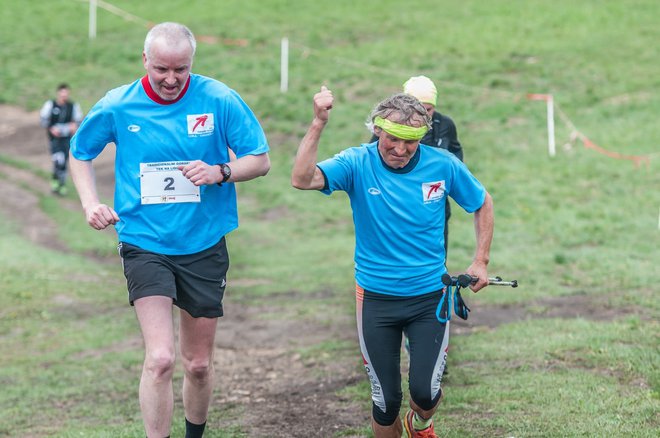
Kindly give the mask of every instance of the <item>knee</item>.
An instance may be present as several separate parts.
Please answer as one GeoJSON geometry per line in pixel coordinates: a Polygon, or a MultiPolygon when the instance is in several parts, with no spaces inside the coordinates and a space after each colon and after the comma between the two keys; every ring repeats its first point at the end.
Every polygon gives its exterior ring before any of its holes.
{"type": "Polygon", "coordinates": [[[153,376],[158,379],[164,379],[171,378],[174,370],[175,362],[175,355],[173,351],[161,350],[160,351],[148,352],[145,358],[144,369],[153,376]]]}
{"type": "Polygon", "coordinates": [[[204,382],[208,380],[210,375],[213,373],[213,366],[212,359],[208,358],[202,359],[193,359],[184,361],[184,368],[186,376],[191,379],[198,382],[204,382]]]}
{"type": "Polygon", "coordinates": [[[423,410],[428,411],[433,409],[437,404],[442,394],[440,387],[434,395],[427,381],[425,385],[413,383],[411,380],[410,385],[410,397],[413,402],[423,410]]]}

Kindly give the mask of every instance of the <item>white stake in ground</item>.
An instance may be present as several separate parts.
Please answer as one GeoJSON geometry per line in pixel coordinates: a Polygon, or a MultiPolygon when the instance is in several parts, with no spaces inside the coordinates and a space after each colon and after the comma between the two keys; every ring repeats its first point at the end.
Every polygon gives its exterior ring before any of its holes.
{"type": "Polygon", "coordinates": [[[554,113],[554,109],[553,96],[549,94],[546,101],[547,105],[547,116],[548,138],[548,152],[551,157],[555,156],[556,152],[555,145],[555,136],[554,113]]]}
{"type": "Polygon", "coordinates": [[[96,35],[97,7],[97,0],[90,0],[89,5],[89,39],[95,39],[96,35]]]}
{"type": "Polygon", "coordinates": [[[288,91],[288,61],[289,45],[288,38],[284,37],[281,41],[281,77],[280,90],[284,93],[288,91]]]}
{"type": "Polygon", "coordinates": [[[554,106],[553,97],[551,94],[528,94],[528,99],[533,100],[542,100],[546,101],[547,109],[547,117],[548,139],[548,152],[551,157],[554,157],[556,153],[555,140],[554,106]]]}

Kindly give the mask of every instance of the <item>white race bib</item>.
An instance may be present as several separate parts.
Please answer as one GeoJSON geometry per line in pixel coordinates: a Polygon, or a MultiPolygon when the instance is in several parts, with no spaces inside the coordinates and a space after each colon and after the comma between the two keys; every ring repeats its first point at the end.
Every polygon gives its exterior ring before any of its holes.
{"type": "Polygon", "coordinates": [[[186,165],[191,161],[177,161],[173,162],[140,163],[140,178],[141,204],[179,203],[188,202],[201,202],[199,186],[196,186],[184,176],[178,166],[186,165]]]}

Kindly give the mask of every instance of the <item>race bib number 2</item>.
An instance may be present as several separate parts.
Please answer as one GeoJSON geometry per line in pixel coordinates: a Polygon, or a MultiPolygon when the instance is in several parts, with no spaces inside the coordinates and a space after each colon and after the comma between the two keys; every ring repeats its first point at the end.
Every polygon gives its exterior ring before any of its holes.
{"type": "Polygon", "coordinates": [[[181,203],[186,202],[200,202],[200,188],[187,179],[178,168],[178,166],[187,165],[190,161],[175,161],[172,162],[140,163],[140,176],[141,204],[181,203]]]}

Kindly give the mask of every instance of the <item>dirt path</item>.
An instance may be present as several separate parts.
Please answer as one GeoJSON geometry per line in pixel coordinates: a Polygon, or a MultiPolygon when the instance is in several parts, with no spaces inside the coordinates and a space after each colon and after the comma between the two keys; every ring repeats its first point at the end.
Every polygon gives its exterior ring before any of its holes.
{"type": "MultiPolygon", "coordinates": [[[[310,358],[301,356],[297,351],[308,349],[327,339],[356,342],[353,315],[347,315],[329,325],[314,320],[265,318],[273,309],[284,308],[284,302],[270,301],[267,306],[235,302],[229,293],[226,303],[226,315],[219,325],[216,351],[218,390],[215,402],[243,411],[237,422],[252,437],[328,437],[336,433],[368,424],[370,414],[349,400],[340,398],[335,392],[364,378],[357,357],[310,358]],[[293,422],[299,427],[292,432],[293,422]]],[[[18,223],[22,234],[32,242],[59,251],[67,251],[66,245],[58,241],[55,223],[39,209],[38,193],[49,193],[48,183],[27,170],[0,163],[0,211],[18,223]]],[[[459,320],[452,325],[452,334],[466,334],[476,329],[495,328],[500,324],[530,318],[550,317],[608,319],[621,315],[622,309],[609,309],[602,298],[597,302],[588,295],[566,298],[552,298],[516,307],[479,307],[473,302],[473,311],[467,323],[459,320]]],[[[38,125],[38,114],[0,104],[0,154],[17,158],[48,173],[50,169],[45,132],[38,125]]],[[[111,199],[114,185],[112,147],[108,149],[94,162],[99,190],[102,198],[111,199]]],[[[76,201],[61,199],[71,209],[80,208],[76,201]]]]}

